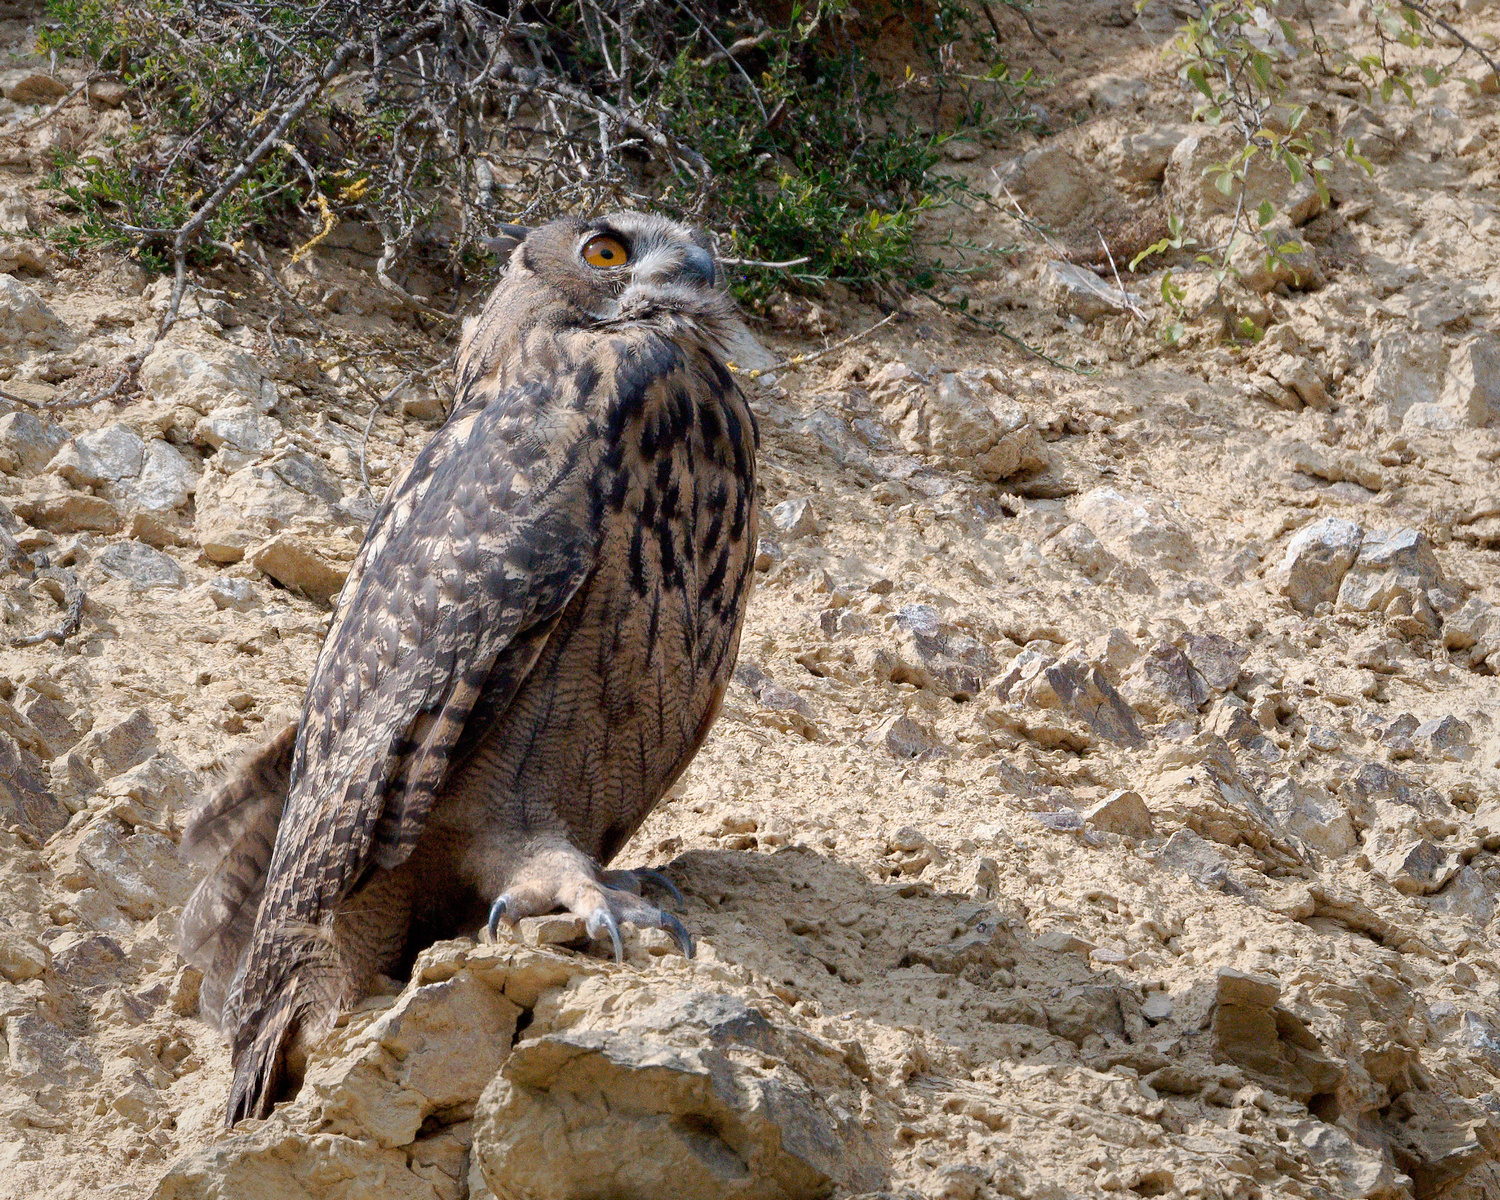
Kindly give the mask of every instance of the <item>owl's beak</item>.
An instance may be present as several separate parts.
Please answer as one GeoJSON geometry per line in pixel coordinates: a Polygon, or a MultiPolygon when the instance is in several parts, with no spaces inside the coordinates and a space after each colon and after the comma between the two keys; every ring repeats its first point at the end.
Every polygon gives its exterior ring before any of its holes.
{"type": "Polygon", "coordinates": [[[483,245],[494,256],[506,258],[532,230],[528,227],[501,223],[499,236],[483,240],[483,245]]]}
{"type": "Polygon", "coordinates": [[[692,245],[684,252],[683,259],[678,271],[678,276],[691,278],[706,286],[714,286],[717,279],[716,265],[711,254],[700,246],[692,245]]]}

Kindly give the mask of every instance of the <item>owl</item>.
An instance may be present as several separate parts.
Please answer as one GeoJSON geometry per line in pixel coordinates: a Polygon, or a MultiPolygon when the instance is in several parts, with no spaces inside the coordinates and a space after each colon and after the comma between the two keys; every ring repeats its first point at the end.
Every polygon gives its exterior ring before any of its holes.
{"type": "Polygon", "coordinates": [[[726,364],[728,342],[742,329],[703,234],[656,215],[630,212],[507,230],[508,266],[480,314],[463,328],[451,415],[386,496],[343,587],[296,725],[287,728],[213,794],[184,830],[184,852],[209,868],[181,919],[181,951],[205,972],[200,1008],[228,1034],[234,1063],[226,1122],[262,1115],[299,1085],[307,1054],[340,1012],[366,995],[377,973],[398,973],[431,941],[562,909],[574,913],[621,958],[620,924],[665,928],[690,956],[693,942],[678,918],[642,897],[644,873],[603,869],[694,757],[715,720],[736,657],[757,539],[755,491],[756,420],[726,364]]]}

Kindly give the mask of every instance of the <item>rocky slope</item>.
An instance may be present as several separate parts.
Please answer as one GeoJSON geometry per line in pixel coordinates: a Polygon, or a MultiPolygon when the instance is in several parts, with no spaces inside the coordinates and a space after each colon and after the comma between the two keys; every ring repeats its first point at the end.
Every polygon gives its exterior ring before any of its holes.
{"type": "MultiPolygon", "coordinates": [[[[1060,67],[1015,23],[1015,54],[1051,71],[1051,135],[994,149],[955,145],[953,166],[998,200],[943,219],[975,241],[1011,242],[1016,208],[1050,232],[1000,256],[953,292],[1075,373],[919,299],[897,320],[811,363],[757,380],[766,514],[756,593],[725,715],[691,771],[620,858],[662,868],[682,890],[700,954],[685,962],[662,936],[632,935],[621,967],[584,951],[570,920],[524,922],[518,938],[440,944],[347,1019],[315,1060],[303,1095],[267,1120],[220,1131],[228,1056],[196,1015],[198,977],[172,951],[174,922],[195,879],[174,844],[203,781],[295,712],[335,595],[378,494],[441,418],[445,331],[424,332],[374,283],[357,229],[282,274],[307,316],[234,270],[198,277],[184,318],[144,361],[139,388],[80,409],[52,405],[111,385],[125,356],[147,348],[165,292],[126,261],[63,258],[42,237],[59,218],[37,180],[49,148],[99,149],[129,126],[132,98],[100,86],[33,127],[79,75],[28,57],[36,13],[21,5],[0,34],[0,453],[6,648],[0,656],[0,1195],[23,1197],[816,1197],[1482,1197],[1500,1194],[1500,926],[1500,748],[1494,671],[1500,663],[1500,242],[1497,90],[1447,86],[1412,108],[1325,94],[1316,114],[1378,163],[1377,176],[1335,175],[1330,205],[1264,178],[1308,248],[1289,274],[1247,270],[1224,288],[1187,263],[1186,338],[1164,348],[1158,274],[1127,280],[1147,327],[1092,256],[1096,229],[1125,260],[1175,211],[1207,242],[1225,217],[1200,171],[1215,149],[1161,51],[1175,18],[1153,6],[1072,40],[1080,6],[1038,5],[1039,26],[1067,55],[1060,67]],[[62,626],[81,591],[81,626],[60,642],[36,638],[62,626]],[[1267,330],[1257,345],[1232,340],[1244,316],[1267,330]]],[[[789,354],[867,328],[879,315],[832,300],[782,304],[768,341],[789,354]]],[[[1500,14],[1480,3],[1464,14],[1470,33],[1500,33],[1500,14]]]]}

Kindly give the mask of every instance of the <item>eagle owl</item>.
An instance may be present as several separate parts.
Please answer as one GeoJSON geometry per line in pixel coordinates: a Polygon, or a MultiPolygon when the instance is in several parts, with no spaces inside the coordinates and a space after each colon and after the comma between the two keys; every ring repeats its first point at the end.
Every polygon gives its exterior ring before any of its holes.
{"type": "Polygon", "coordinates": [[[461,339],[452,414],[386,496],[344,585],[296,726],[286,729],[212,796],[184,831],[184,852],[209,867],[180,923],[183,955],[203,969],[202,1009],[231,1039],[234,1072],[226,1120],[263,1115],[300,1081],[306,1054],[339,1013],[432,940],[563,908],[584,917],[592,937],[609,936],[618,959],[620,922],[667,928],[690,955],[692,942],[677,918],[641,898],[640,873],[603,870],[697,752],[716,716],[736,657],[756,544],[755,419],[726,366],[727,343],[740,327],[702,234],[652,214],[624,213],[507,231],[513,248],[504,275],[461,339]]]}

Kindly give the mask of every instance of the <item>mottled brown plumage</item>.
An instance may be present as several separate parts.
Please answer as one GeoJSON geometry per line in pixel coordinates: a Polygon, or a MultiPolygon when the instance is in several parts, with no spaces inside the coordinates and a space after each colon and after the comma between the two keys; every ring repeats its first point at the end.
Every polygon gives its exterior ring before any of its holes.
{"type": "Polygon", "coordinates": [[[589,223],[570,219],[522,232],[504,277],[461,342],[455,409],[383,503],[342,592],[295,730],[283,733],[208,802],[184,835],[186,851],[211,867],[183,916],[183,953],[205,970],[204,1009],[231,1037],[235,1070],[227,1120],[261,1114],[300,1077],[302,1057],[339,1011],[431,939],[562,907],[585,916],[591,933],[618,941],[619,921],[667,927],[692,952],[681,923],[636,895],[627,873],[601,871],[692,758],[715,718],[735,657],[755,550],[754,419],[723,361],[735,320],[701,236],[659,217],[628,213],[589,223]]]}

